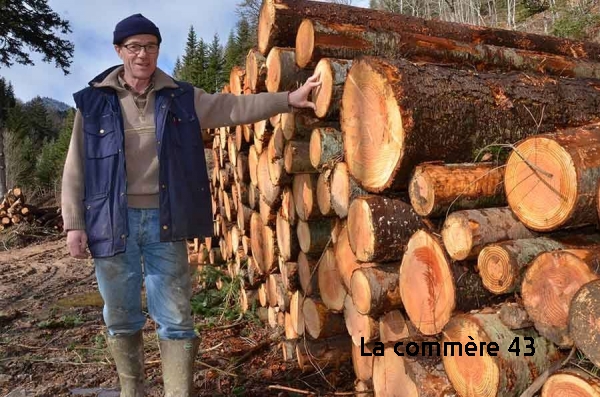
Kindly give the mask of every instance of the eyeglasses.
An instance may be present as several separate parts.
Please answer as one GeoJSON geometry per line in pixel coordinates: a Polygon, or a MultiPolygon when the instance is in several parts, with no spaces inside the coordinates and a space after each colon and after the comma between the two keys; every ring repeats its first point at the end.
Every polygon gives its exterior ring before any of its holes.
{"type": "Polygon", "coordinates": [[[132,43],[133,44],[129,44],[123,45],[128,51],[135,54],[139,54],[141,52],[142,48],[145,49],[146,53],[150,54],[154,54],[158,52],[159,46],[158,44],[151,44],[143,45],[132,43]]]}

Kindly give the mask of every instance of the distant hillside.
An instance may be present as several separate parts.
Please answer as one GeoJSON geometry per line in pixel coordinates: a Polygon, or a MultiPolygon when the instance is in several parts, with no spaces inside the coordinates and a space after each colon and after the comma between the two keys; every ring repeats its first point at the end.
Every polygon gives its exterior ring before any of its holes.
{"type": "Polygon", "coordinates": [[[72,108],[71,107],[65,103],[52,98],[46,97],[41,97],[42,101],[45,107],[49,110],[54,112],[58,112],[62,113],[67,111],[72,108]]]}

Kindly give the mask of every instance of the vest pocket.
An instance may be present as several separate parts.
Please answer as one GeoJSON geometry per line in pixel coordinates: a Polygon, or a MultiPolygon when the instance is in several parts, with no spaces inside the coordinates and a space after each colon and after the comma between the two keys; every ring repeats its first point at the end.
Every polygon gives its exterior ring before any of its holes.
{"type": "Polygon", "coordinates": [[[110,213],[110,203],[108,194],[99,194],[84,199],[86,232],[90,243],[108,240],[112,239],[112,223],[110,213]]]}
{"type": "Polygon", "coordinates": [[[118,154],[119,148],[117,136],[115,132],[115,119],[114,115],[110,114],[108,115],[104,115],[94,118],[89,118],[84,121],[84,125],[86,154],[86,158],[103,158],[118,154]]]}

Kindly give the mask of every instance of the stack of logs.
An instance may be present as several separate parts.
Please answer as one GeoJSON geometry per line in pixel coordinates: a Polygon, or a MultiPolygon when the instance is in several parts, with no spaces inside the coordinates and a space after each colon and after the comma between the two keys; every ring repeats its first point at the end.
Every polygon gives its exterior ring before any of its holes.
{"type": "Polygon", "coordinates": [[[357,391],[373,390],[375,396],[520,396],[544,371],[551,375],[540,390],[543,396],[599,395],[600,383],[588,374],[563,362],[573,347],[600,366],[600,236],[598,232],[600,159],[600,70],[600,44],[435,21],[343,5],[303,0],[264,0],[260,15],[257,47],[249,52],[244,67],[235,67],[223,92],[238,95],[294,90],[318,72],[322,84],[311,93],[317,110],[294,111],[249,124],[212,130],[214,167],[211,176],[215,235],[195,247],[193,262],[228,265],[229,274],[243,276],[242,307],[246,310],[254,304],[268,309],[268,324],[286,328],[281,354],[307,371],[353,360],[357,391]],[[405,343],[396,351],[405,352],[408,343],[441,343],[441,354],[397,355],[393,348],[398,341],[405,343]],[[498,343],[497,355],[480,354],[480,343],[498,343]],[[444,345],[459,341],[463,354],[445,355],[444,345]],[[478,346],[476,355],[465,354],[469,341],[478,346]],[[360,352],[385,352],[381,355],[365,355],[360,352]]]}
{"type": "Polygon", "coordinates": [[[18,187],[14,187],[5,194],[0,205],[0,230],[4,230],[14,225],[25,223],[33,224],[44,227],[54,229],[58,231],[62,231],[63,223],[58,207],[44,208],[38,208],[32,205],[27,204],[22,189],[18,187]]]}

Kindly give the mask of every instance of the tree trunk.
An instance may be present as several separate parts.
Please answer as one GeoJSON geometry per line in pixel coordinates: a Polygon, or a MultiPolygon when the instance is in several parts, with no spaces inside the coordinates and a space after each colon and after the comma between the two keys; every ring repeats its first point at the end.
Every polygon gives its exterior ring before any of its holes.
{"type": "Polygon", "coordinates": [[[364,315],[358,312],[350,294],[345,296],[343,310],[345,320],[346,328],[353,341],[353,344],[359,346],[363,343],[368,343],[379,339],[379,324],[376,319],[368,315],[364,315]]]}
{"type": "Polygon", "coordinates": [[[316,270],[318,258],[313,257],[309,256],[302,252],[298,253],[298,271],[299,279],[302,291],[307,296],[311,296],[318,292],[318,285],[317,276],[318,274],[316,270]]]}
{"type": "Polygon", "coordinates": [[[312,94],[312,99],[316,106],[315,115],[320,118],[326,120],[330,120],[339,119],[341,101],[343,93],[343,88],[346,80],[347,74],[352,64],[352,60],[333,59],[329,58],[323,58],[317,64],[314,73],[320,75],[319,81],[322,82],[320,86],[313,89],[312,94]]]}
{"type": "Polygon", "coordinates": [[[332,218],[325,218],[317,220],[309,221],[306,222],[299,219],[297,226],[297,234],[301,251],[309,255],[313,254],[315,255],[321,253],[328,245],[330,241],[332,228],[334,222],[332,218]]]}
{"type": "Polygon", "coordinates": [[[409,240],[399,272],[399,279],[400,291],[403,305],[410,319],[418,330],[425,335],[434,335],[440,333],[456,310],[461,311],[467,311],[479,308],[483,305],[490,304],[500,300],[484,288],[480,277],[474,271],[472,266],[466,266],[460,263],[452,263],[447,256],[442,243],[434,234],[421,230],[413,235],[409,240]]]}
{"type": "Polygon", "coordinates": [[[455,211],[445,219],[442,231],[443,241],[448,253],[453,260],[475,259],[486,245],[505,240],[511,240],[533,238],[538,235],[526,228],[516,217],[509,207],[491,208],[455,211]]]}
{"type": "Polygon", "coordinates": [[[299,219],[305,221],[322,218],[322,215],[318,207],[317,186],[319,174],[301,173],[303,174],[295,174],[292,185],[296,213],[299,219]]]}
{"type": "Polygon", "coordinates": [[[417,166],[409,184],[409,194],[411,203],[416,213],[426,217],[438,217],[447,216],[447,213],[458,210],[505,206],[506,200],[502,185],[504,173],[504,169],[492,163],[473,163],[453,164],[425,163],[417,166]]]}
{"type": "Polygon", "coordinates": [[[477,151],[491,144],[514,143],[530,135],[554,131],[558,128],[583,125],[599,119],[597,110],[600,105],[600,83],[592,80],[557,79],[547,76],[534,77],[521,73],[504,75],[447,69],[430,64],[416,65],[404,60],[390,61],[369,56],[354,61],[347,80],[342,101],[341,127],[344,134],[344,157],[350,173],[364,189],[375,193],[406,188],[413,168],[420,163],[428,161],[443,161],[449,163],[472,161],[477,151]],[[372,103],[386,103],[384,107],[373,107],[372,103]]]}
{"type": "Polygon", "coordinates": [[[369,195],[354,199],[350,206],[348,213],[348,232],[350,245],[358,260],[364,262],[381,262],[401,260],[407,243],[411,236],[419,229],[425,226],[421,218],[414,211],[410,205],[398,199],[392,199],[377,195],[369,195]]]}
{"type": "Polygon", "coordinates": [[[569,316],[568,320],[570,335],[574,342],[576,347],[595,365],[600,367],[600,280],[596,279],[585,284],[576,292],[572,299],[569,309],[569,316]]]}
{"type": "Polygon", "coordinates": [[[347,217],[349,207],[351,202],[357,197],[368,194],[367,192],[358,185],[354,178],[349,175],[348,166],[345,162],[339,162],[334,166],[331,178],[331,194],[332,206],[336,214],[342,219],[347,217]]]}
{"type": "Polygon", "coordinates": [[[548,341],[530,329],[515,332],[504,326],[496,314],[460,314],[452,318],[444,330],[441,346],[448,351],[442,356],[445,370],[458,395],[471,395],[475,390],[477,395],[505,397],[519,396],[542,373],[554,363],[563,358],[562,354],[548,341]],[[491,342],[497,343],[498,349],[488,350],[491,342]],[[467,350],[467,343],[475,344],[476,348],[467,350]],[[519,354],[515,354],[515,349],[519,349],[519,354]],[[489,356],[490,351],[494,354],[489,356]]]}
{"type": "Polygon", "coordinates": [[[509,294],[520,290],[522,281],[526,268],[536,256],[544,252],[565,248],[564,244],[546,237],[537,237],[539,238],[510,240],[500,242],[486,245],[479,254],[477,266],[484,285],[489,291],[495,294],[509,294]]]}
{"type": "Polygon", "coordinates": [[[328,310],[327,306],[318,300],[309,298],[304,298],[303,313],[306,332],[313,338],[316,339],[324,338],[347,333],[343,315],[340,313],[336,313],[328,310]]]}
{"type": "Polygon", "coordinates": [[[402,301],[399,286],[399,269],[400,263],[391,263],[389,264],[357,269],[352,276],[352,282],[350,291],[354,303],[358,312],[362,314],[378,317],[389,311],[402,308],[402,301]]]}
{"type": "Polygon", "coordinates": [[[531,137],[517,144],[506,164],[504,185],[507,193],[508,204],[519,220],[530,229],[541,232],[592,225],[598,225],[598,202],[597,198],[600,174],[600,123],[583,127],[560,130],[555,133],[531,137]]]}
{"type": "Polygon", "coordinates": [[[267,74],[266,59],[258,50],[253,48],[248,53],[246,59],[246,74],[248,77],[248,84],[252,93],[257,93],[266,91],[266,82],[267,74]]]}
{"type": "Polygon", "coordinates": [[[561,397],[565,396],[594,397],[600,395],[600,380],[595,376],[576,367],[566,367],[551,375],[544,384],[541,391],[541,397],[561,397]]]}
{"type": "Polygon", "coordinates": [[[295,60],[295,53],[293,48],[289,48],[273,47],[269,52],[266,60],[267,68],[267,76],[266,83],[267,91],[271,93],[286,91],[291,91],[303,85],[307,79],[311,76],[313,70],[302,69],[297,66],[295,60]]]}
{"type": "Polygon", "coordinates": [[[293,226],[279,214],[277,215],[276,226],[277,242],[280,254],[285,261],[288,261],[293,258],[297,258],[300,251],[300,247],[296,230],[294,226],[293,226]]]}
{"type": "Polygon", "coordinates": [[[317,271],[317,279],[319,290],[319,294],[324,304],[331,310],[339,312],[344,309],[344,301],[347,295],[347,292],[343,285],[338,269],[336,265],[335,256],[332,248],[327,248],[321,256],[317,271]]]}
{"type": "Polygon", "coordinates": [[[573,54],[557,55],[491,45],[478,42],[461,42],[446,36],[435,36],[410,32],[403,24],[390,26],[391,29],[374,29],[363,23],[358,25],[324,21],[316,19],[305,19],[299,27],[296,39],[296,59],[299,67],[311,67],[322,58],[330,58],[353,59],[361,55],[379,56],[390,59],[405,58],[415,62],[429,62],[476,69],[503,72],[515,70],[549,74],[562,77],[595,78],[600,77],[600,64],[573,57],[573,54]]]}
{"type": "Polygon", "coordinates": [[[562,348],[570,348],[573,344],[573,339],[569,336],[568,325],[569,306],[577,290],[586,283],[597,278],[597,264],[600,259],[600,247],[592,248],[587,249],[570,249],[543,253],[534,259],[526,271],[521,288],[521,294],[524,306],[535,327],[540,334],[562,348]]]}
{"type": "Polygon", "coordinates": [[[570,40],[551,36],[533,34],[510,30],[482,27],[437,20],[429,20],[404,14],[383,12],[378,10],[305,0],[265,0],[260,10],[258,32],[258,50],[265,56],[273,46],[295,47],[297,32],[303,19],[308,18],[325,22],[339,22],[382,31],[394,31],[401,27],[403,32],[450,39],[466,43],[476,43],[534,51],[596,61],[600,61],[600,45],[594,42],[570,40]]]}
{"type": "Polygon", "coordinates": [[[331,170],[336,163],[343,160],[343,144],[342,133],[338,130],[334,128],[315,128],[312,133],[310,140],[309,153],[310,161],[313,167],[321,172],[322,172],[326,169],[331,170]]]}

